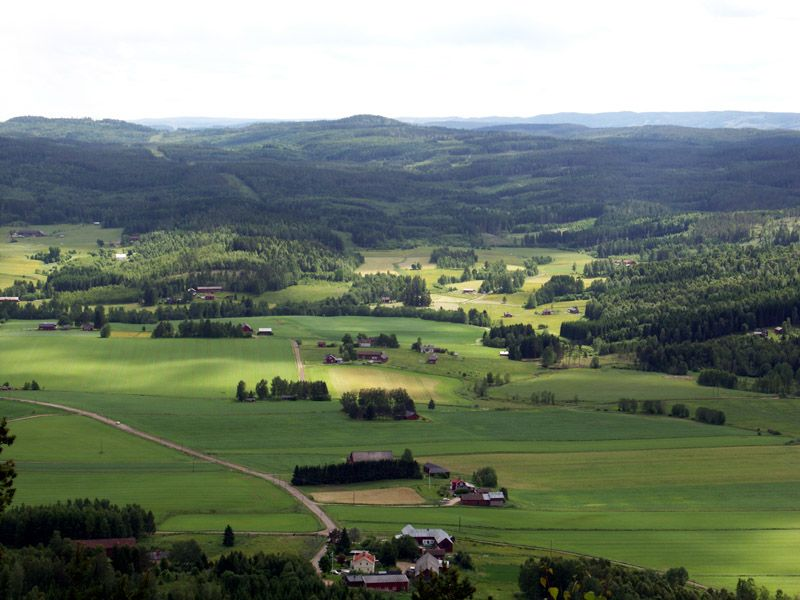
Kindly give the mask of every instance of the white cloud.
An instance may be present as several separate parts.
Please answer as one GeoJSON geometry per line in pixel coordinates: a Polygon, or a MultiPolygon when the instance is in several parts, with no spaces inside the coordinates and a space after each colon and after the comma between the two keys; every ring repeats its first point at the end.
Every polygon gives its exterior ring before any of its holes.
{"type": "Polygon", "coordinates": [[[495,2],[412,1],[394,5],[378,2],[296,2],[285,6],[254,2],[138,2],[129,6],[93,1],[68,3],[45,0],[34,3],[10,3],[0,24],[0,77],[5,83],[0,102],[0,120],[20,114],[130,118],[181,115],[281,118],[339,117],[364,111],[392,116],[525,115],[559,111],[654,110],[712,110],[723,109],[800,111],[800,90],[792,73],[800,45],[796,32],[800,10],[794,3],[750,0],[658,3],[631,1],[495,2]]]}

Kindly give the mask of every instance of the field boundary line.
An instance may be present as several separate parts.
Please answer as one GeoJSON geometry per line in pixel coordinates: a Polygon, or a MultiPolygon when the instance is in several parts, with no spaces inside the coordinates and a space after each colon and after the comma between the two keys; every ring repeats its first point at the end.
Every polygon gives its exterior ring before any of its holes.
{"type": "MultiPolygon", "coordinates": [[[[134,428],[118,421],[94,412],[55,403],[35,400],[4,396],[0,396],[1,399],[52,408],[92,419],[121,431],[155,443],[198,459],[225,467],[231,470],[264,480],[284,490],[305,506],[323,525],[323,529],[317,532],[317,535],[326,536],[336,527],[336,523],[318,504],[306,496],[296,487],[272,474],[266,473],[206,454],[158,436],[134,428]]],[[[324,544],[312,560],[312,564],[318,569],[318,562],[326,548],[324,544]]]]}

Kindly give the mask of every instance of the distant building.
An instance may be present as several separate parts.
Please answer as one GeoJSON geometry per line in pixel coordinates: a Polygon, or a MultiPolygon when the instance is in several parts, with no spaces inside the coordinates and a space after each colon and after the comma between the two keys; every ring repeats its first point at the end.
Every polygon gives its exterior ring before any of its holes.
{"type": "Polygon", "coordinates": [[[386,460],[394,460],[393,451],[352,451],[347,460],[348,463],[368,462],[386,460]]]}
{"type": "Polygon", "coordinates": [[[244,323],[241,325],[241,329],[242,333],[247,334],[251,334],[255,331],[254,330],[248,323],[244,323]]]}
{"type": "Polygon", "coordinates": [[[11,237],[14,238],[46,237],[46,233],[40,230],[24,229],[22,230],[16,230],[11,232],[11,237]]]}
{"type": "Polygon", "coordinates": [[[377,363],[384,363],[388,362],[389,357],[386,353],[382,351],[372,350],[357,350],[357,360],[366,360],[370,362],[377,363]]]}
{"type": "Polygon", "coordinates": [[[126,253],[115,253],[114,257],[115,259],[120,261],[125,260],[129,257],[128,256],[126,253]]]}
{"type": "Polygon", "coordinates": [[[543,311],[542,309],[541,315],[545,316],[549,316],[554,314],[554,311],[551,309],[544,309],[543,311]]]}
{"type": "Polygon", "coordinates": [[[567,309],[567,313],[572,314],[580,314],[580,311],[578,307],[576,306],[572,306],[567,309]]]}
{"type": "Polygon", "coordinates": [[[318,347],[321,348],[325,348],[326,346],[326,342],[324,341],[318,341],[317,344],[318,347]]]}
{"type": "Polygon", "coordinates": [[[212,293],[224,291],[222,286],[197,286],[196,291],[199,293],[212,293]]]}
{"type": "Polygon", "coordinates": [[[94,324],[92,323],[84,323],[81,328],[84,332],[85,331],[89,332],[94,331],[94,324]]]}
{"type": "Polygon", "coordinates": [[[351,569],[359,573],[374,573],[375,569],[376,557],[369,552],[365,551],[354,554],[351,562],[351,569]]]}
{"type": "Polygon", "coordinates": [[[273,330],[272,328],[267,327],[265,328],[259,328],[257,332],[258,337],[259,336],[270,336],[274,335],[273,330]]]}
{"type": "Polygon", "coordinates": [[[474,506],[491,506],[495,507],[504,506],[506,500],[503,492],[485,492],[479,493],[475,492],[461,495],[460,499],[461,505],[474,506]]]}
{"type": "Polygon", "coordinates": [[[38,326],[38,330],[45,331],[54,331],[58,328],[56,323],[40,323],[38,326]]]}
{"type": "Polygon", "coordinates": [[[433,463],[426,462],[423,466],[423,472],[432,476],[436,476],[449,477],[450,471],[445,468],[440,466],[433,463]]]}
{"type": "Polygon", "coordinates": [[[358,587],[383,591],[404,592],[409,590],[409,581],[407,576],[403,574],[369,574],[365,575],[345,575],[345,582],[348,587],[358,587]]]}
{"type": "Polygon", "coordinates": [[[433,575],[438,575],[442,567],[442,561],[429,553],[424,552],[416,562],[414,566],[414,573],[416,577],[428,578],[433,575]]]}
{"type": "Polygon", "coordinates": [[[358,347],[367,348],[371,347],[375,342],[375,339],[370,337],[366,337],[362,338],[358,338],[357,341],[357,345],[358,347]]]}
{"type": "Polygon", "coordinates": [[[428,363],[426,364],[437,364],[438,359],[438,355],[434,353],[430,353],[428,357],[426,362],[428,363]]]}
{"type": "Polygon", "coordinates": [[[0,296],[0,302],[19,302],[19,297],[17,296],[0,296]]]}
{"type": "Polygon", "coordinates": [[[339,364],[343,363],[343,359],[334,355],[330,354],[326,355],[325,360],[324,359],[325,364],[339,364]]]}
{"type": "Polygon", "coordinates": [[[454,544],[454,538],[445,531],[441,529],[418,529],[408,523],[396,537],[409,536],[415,539],[420,549],[427,551],[435,555],[440,555],[453,552],[454,544]]]}

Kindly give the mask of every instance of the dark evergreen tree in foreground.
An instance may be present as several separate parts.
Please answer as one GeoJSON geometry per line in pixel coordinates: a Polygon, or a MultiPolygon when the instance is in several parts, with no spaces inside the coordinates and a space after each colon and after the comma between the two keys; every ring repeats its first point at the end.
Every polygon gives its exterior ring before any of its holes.
{"type": "MultiPolygon", "coordinates": [[[[13,484],[16,474],[14,462],[11,459],[0,463],[0,514],[10,504],[14,495],[15,491],[13,484]]],[[[11,434],[8,427],[6,418],[4,416],[0,421],[0,455],[5,447],[11,446],[15,440],[15,436],[11,434]]]]}
{"type": "Polygon", "coordinates": [[[223,546],[228,547],[233,547],[235,543],[235,535],[230,525],[227,525],[224,531],[223,538],[223,546]]]}

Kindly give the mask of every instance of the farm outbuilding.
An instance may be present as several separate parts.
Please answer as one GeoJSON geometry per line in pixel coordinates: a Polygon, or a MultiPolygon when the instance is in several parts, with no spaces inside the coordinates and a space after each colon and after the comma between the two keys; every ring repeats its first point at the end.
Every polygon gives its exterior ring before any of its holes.
{"type": "Polygon", "coordinates": [[[38,330],[43,331],[54,331],[58,328],[56,323],[40,323],[38,326],[38,330]]]}
{"type": "Polygon", "coordinates": [[[394,460],[394,456],[392,451],[352,451],[347,459],[347,463],[368,462],[386,460],[394,460]]]}
{"type": "Polygon", "coordinates": [[[264,328],[259,328],[257,332],[258,337],[259,336],[270,336],[274,335],[273,330],[272,328],[266,327],[264,328]]]}
{"type": "Polygon", "coordinates": [[[385,352],[381,351],[373,350],[358,350],[357,353],[357,360],[366,360],[370,362],[377,363],[384,363],[388,362],[388,356],[385,352]]]}
{"type": "Polygon", "coordinates": [[[394,537],[410,536],[414,538],[421,549],[436,555],[440,555],[453,552],[454,542],[454,538],[442,529],[434,528],[417,529],[410,524],[406,524],[402,529],[400,534],[394,537]]]}
{"type": "Polygon", "coordinates": [[[461,504],[468,506],[491,506],[495,507],[504,506],[506,500],[503,492],[485,492],[481,493],[469,493],[461,495],[461,504]]]}
{"type": "Polygon", "coordinates": [[[409,581],[407,576],[403,574],[374,574],[370,575],[346,575],[345,582],[348,587],[358,587],[386,591],[408,591],[409,587],[409,581]]]}
{"type": "Polygon", "coordinates": [[[450,477],[450,471],[443,467],[430,462],[426,462],[423,466],[423,471],[427,474],[433,476],[450,477]]]}

